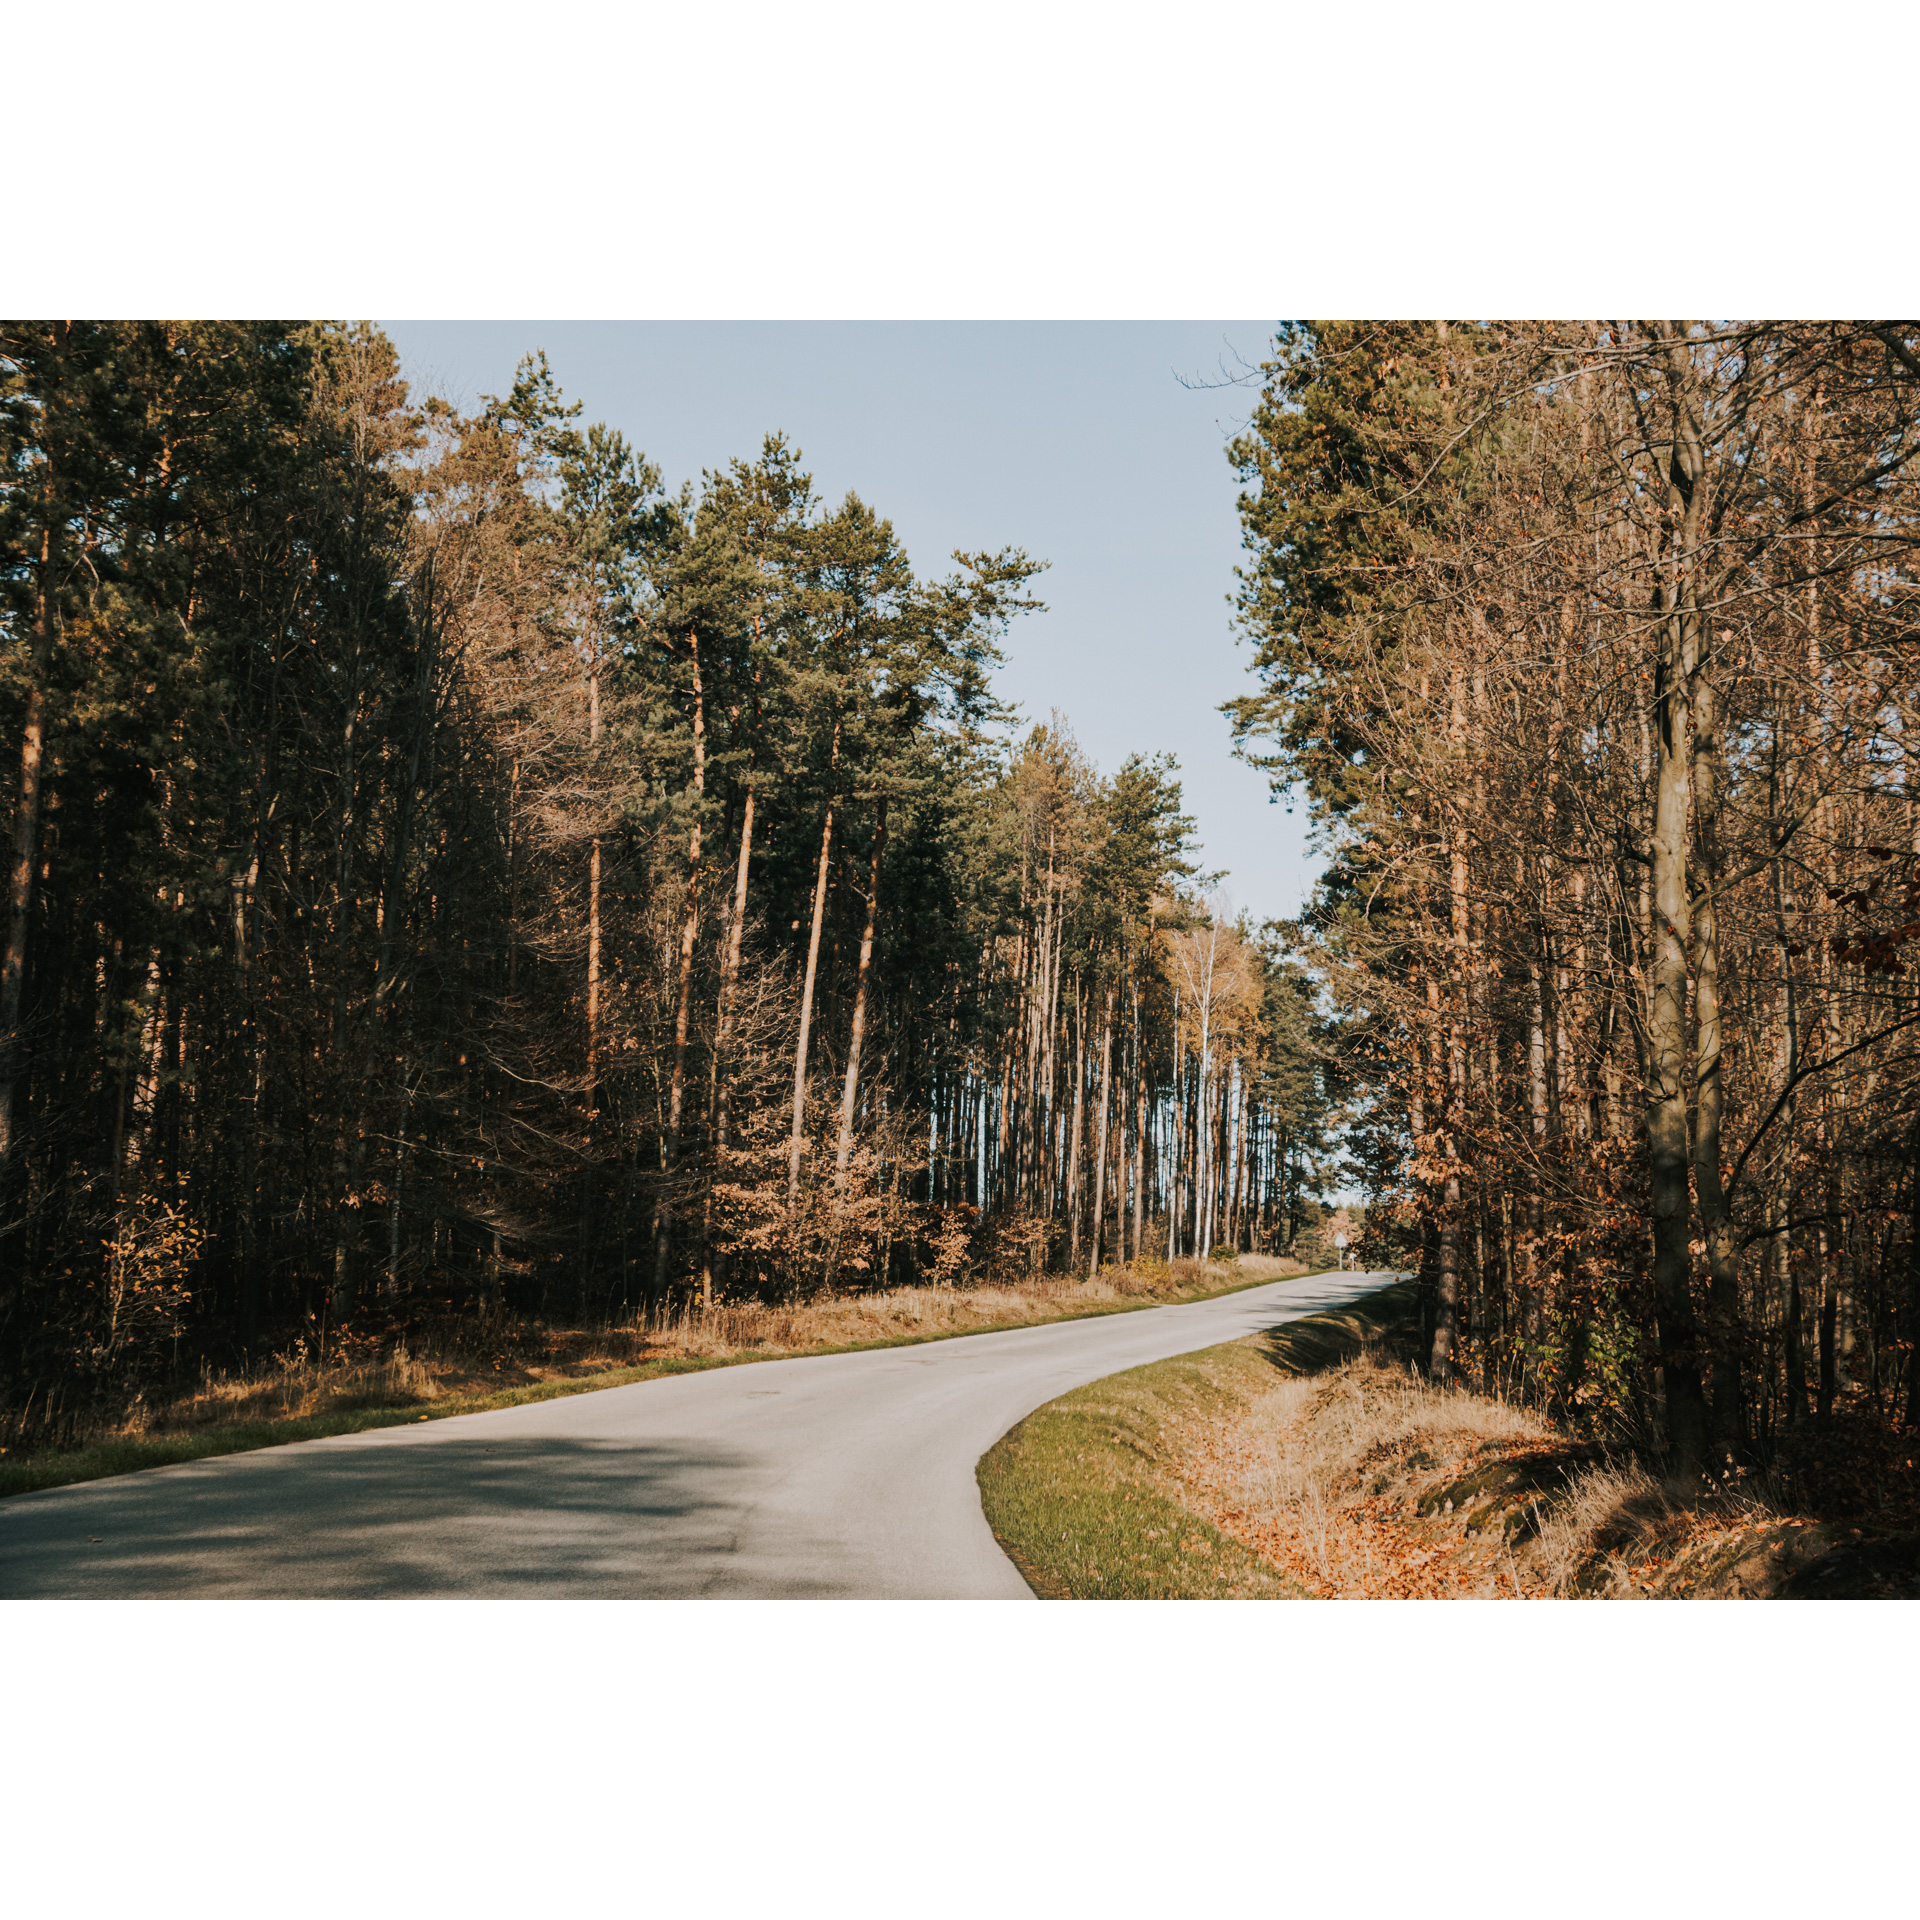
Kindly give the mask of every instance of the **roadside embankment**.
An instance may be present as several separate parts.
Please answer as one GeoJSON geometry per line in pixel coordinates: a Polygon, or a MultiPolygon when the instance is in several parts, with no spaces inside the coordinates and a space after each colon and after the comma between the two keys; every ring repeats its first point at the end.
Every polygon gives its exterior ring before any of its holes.
{"type": "MultiPolygon", "coordinates": [[[[1216,1432],[1230,1430],[1273,1390],[1277,1367],[1311,1368],[1357,1350],[1387,1325],[1381,1308],[1372,1299],[1251,1338],[1111,1376],[1050,1402],[1013,1428],[982,1458],[977,1470],[985,1513],[1004,1550],[1042,1598],[1191,1598],[1304,1597],[1311,1592],[1295,1575],[1228,1531],[1192,1497],[1185,1466],[1216,1432]]],[[[1397,1301],[1404,1287],[1378,1298],[1397,1301]]]]}
{"type": "Polygon", "coordinates": [[[1891,1526],[1863,1527],[1798,1507],[1744,1476],[1682,1494],[1634,1461],[1559,1433],[1534,1411],[1462,1389],[1435,1389],[1411,1365],[1414,1294],[1402,1284],[1344,1311],[1100,1381],[1037,1410],[984,1457],[978,1471],[987,1519],[1031,1585],[1044,1597],[1613,1598],[1868,1597],[1920,1591],[1920,1538],[1891,1526]]]}

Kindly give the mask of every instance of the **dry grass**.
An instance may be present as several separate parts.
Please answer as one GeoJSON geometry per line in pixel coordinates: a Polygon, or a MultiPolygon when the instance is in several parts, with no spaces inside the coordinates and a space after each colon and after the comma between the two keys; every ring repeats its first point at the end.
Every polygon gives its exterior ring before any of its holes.
{"type": "Polygon", "coordinates": [[[1445,1479],[1493,1452],[1553,1444],[1553,1434],[1537,1416],[1499,1402],[1433,1388],[1410,1371],[1368,1351],[1326,1374],[1281,1380],[1240,1417],[1221,1423],[1203,1439],[1182,1475],[1207,1517],[1321,1595],[1332,1597],[1420,1597],[1513,1590],[1503,1567],[1448,1562],[1423,1538],[1393,1539],[1383,1525],[1385,1509],[1435,1478],[1445,1479]]]}
{"type": "Polygon", "coordinates": [[[139,1399],[124,1418],[100,1438],[135,1438],[158,1434],[192,1432],[212,1425],[269,1420],[310,1418],[320,1414],[381,1406],[426,1405],[442,1395],[441,1369],[401,1347],[389,1356],[371,1361],[319,1364],[297,1354],[278,1357],[262,1368],[232,1375],[203,1374],[200,1384],[186,1393],[152,1404],[139,1399]]]}
{"type": "Polygon", "coordinates": [[[680,1353],[721,1356],[760,1351],[797,1352],[923,1335],[938,1335],[1025,1324],[1122,1304],[1190,1297],[1193,1293],[1305,1271],[1297,1263],[1246,1258],[1234,1269],[1188,1261],[1146,1264],[1137,1269],[1108,1268],[1094,1281],[1052,1274],[1032,1281],[964,1287],[929,1285],[819,1299],[788,1307],[760,1303],[718,1304],[706,1311],[690,1306],[657,1327],[655,1336],[680,1353]]]}
{"type": "Polygon", "coordinates": [[[1570,1476],[1564,1494],[1543,1512],[1537,1552],[1559,1595],[1610,1599],[1770,1597],[1840,1541],[1844,1531],[1793,1509],[1769,1484],[1732,1477],[1704,1488],[1682,1489],[1629,1462],[1583,1469],[1570,1476]]]}
{"type": "Polygon", "coordinates": [[[1462,1390],[1434,1388],[1377,1342],[1328,1372],[1278,1381],[1248,1407],[1215,1421],[1180,1462],[1177,1477],[1185,1504],[1318,1596],[1347,1598],[1738,1597],[1771,1593],[1831,1544],[1830,1530],[1787,1512],[1766,1488],[1738,1480],[1684,1494],[1630,1461],[1615,1461],[1565,1439],[1530,1410],[1462,1390]]]}
{"type": "Polygon", "coordinates": [[[1238,1341],[1153,1363],[1095,1381],[1042,1406],[1000,1439],[979,1461],[976,1472],[987,1522],[1035,1592],[1049,1598],[1111,1599],[1297,1597],[1309,1590],[1200,1513],[1181,1481],[1181,1472],[1207,1434],[1227,1428],[1272,1394],[1276,1364],[1314,1366],[1349,1352],[1393,1322],[1402,1288],[1387,1288],[1368,1299],[1289,1323],[1259,1342],[1238,1341]]]}
{"type": "Polygon", "coordinates": [[[736,1361],[927,1339],[1188,1300],[1306,1269],[1294,1262],[1252,1258],[1242,1264],[1146,1261],[1128,1269],[1107,1268],[1095,1282],[1060,1275],[974,1286],[933,1285],[833,1296],[779,1306],[748,1300],[693,1306],[596,1330],[526,1322],[451,1320],[380,1352],[374,1339],[335,1341],[324,1360],[303,1341],[258,1367],[219,1376],[207,1369],[188,1391],[134,1403],[120,1418],[97,1420],[57,1449],[0,1445],[0,1495],[158,1461],[390,1423],[428,1410],[443,1414],[736,1361]]]}
{"type": "Polygon", "coordinates": [[[1859,1514],[1860,1528],[1746,1474],[1682,1490],[1626,1459],[1568,1439],[1530,1409],[1457,1388],[1434,1388],[1408,1364],[1416,1311],[1413,1287],[1403,1285],[1258,1336],[1131,1371],[1066,1394],[1026,1419],[985,1455],[978,1472],[989,1521],[1038,1593],[1071,1597],[1589,1598],[1920,1597],[1920,1535],[1906,1506],[1859,1514]]]}

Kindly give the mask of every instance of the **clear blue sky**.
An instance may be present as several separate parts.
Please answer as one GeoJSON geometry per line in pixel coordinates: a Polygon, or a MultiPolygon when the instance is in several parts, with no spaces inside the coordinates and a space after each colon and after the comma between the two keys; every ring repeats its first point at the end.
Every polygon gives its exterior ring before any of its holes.
{"type": "Polygon", "coordinates": [[[752,457],[767,431],[785,430],[831,505],[851,489],[891,520],[922,576],[945,574],[952,551],[1017,545],[1052,564],[1036,585],[1049,610],[1014,625],[1000,691],[1034,720],[1060,709],[1093,760],[1110,774],[1130,750],[1175,752],[1207,865],[1227,870],[1231,898],[1261,918],[1297,912],[1312,877],[1303,812],[1269,804],[1265,779],[1234,758],[1220,703],[1252,685],[1228,606],[1240,551],[1234,480],[1223,449],[1250,406],[1250,388],[1182,386],[1263,358],[1272,327],[1253,322],[385,322],[415,387],[468,406],[483,392],[505,393],[520,355],[543,347],[564,390],[661,465],[670,488],[736,456],[752,457]]]}

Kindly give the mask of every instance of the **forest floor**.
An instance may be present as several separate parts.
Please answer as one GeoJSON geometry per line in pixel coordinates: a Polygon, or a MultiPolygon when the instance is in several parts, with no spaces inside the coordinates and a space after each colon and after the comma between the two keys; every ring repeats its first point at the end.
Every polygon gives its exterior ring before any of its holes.
{"type": "Polygon", "coordinates": [[[1603,1598],[1920,1597],[1920,1479],[1914,1447],[1872,1442],[1861,1423],[1834,1422],[1798,1449],[1792,1483],[1739,1476],[1690,1493],[1663,1482],[1638,1461],[1558,1433],[1534,1412],[1484,1395],[1431,1387],[1410,1367],[1413,1290],[1403,1284],[1346,1310],[1095,1382],[1035,1412],[983,1458],[979,1474],[988,1518],[1031,1585],[1045,1597],[1603,1598]]]}
{"type": "Polygon", "coordinates": [[[123,1416],[76,1436],[76,1444],[30,1451],[0,1445],[0,1497],[231,1452],[497,1408],[742,1362],[894,1346],[1208,1299],[1312,1269],[1296,1260],[1246,1254],[1235,1261],[1149,1261],[1104,1269],[1094,1281],[1065,1275],[957,1286],[923,1285],[774,1305],[750,1301],[686,1306],[664,1316],[600,1329],[558,1326],[535,1320],[452,1318],[418,1327],[408,1342],[377,1331],[333,1336],[324,1355],[299,1339],[264,1366],[228,1374],[205,1373],[191,1389],[137,1404],[123,1416]]]}

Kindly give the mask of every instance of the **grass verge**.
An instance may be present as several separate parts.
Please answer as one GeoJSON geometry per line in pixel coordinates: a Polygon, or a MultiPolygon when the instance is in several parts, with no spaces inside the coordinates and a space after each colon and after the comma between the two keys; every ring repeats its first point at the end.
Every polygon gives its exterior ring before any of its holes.
{"type": "Polygon", "coordinates": [[[211,1457],[550,1400],[670,1376],[769,1360],[877,1350],[1219,1297],[1295,1276],[1274,1271],[1275,1262],[1263,1262],[1251,1278],[1240,1268],[1169,1275],[1142,1295],[1086,1299],[1054,1294],[1034,1299],[1030,1314],[968,1325],[853,1340],[824,1341],[715,1353],[668,1352],[579,1377],[531,1381],[490,1391],[446,1394],[423,1406],[417,1395],[404,1395],[388,1405],[343,1407],[288,1417],[230,1419],[176,1432],[113,1436],[82,1446],[0,1459],[0,1498],[211,1457]]]}
{"type": "Polygon", "coordinates": [[[1271,1332],[1110,1376],[1048,1403],[1011,1430],[980,1460],[977,1473],[988,1523],[1028,1583],[1042,1598],[1148,1599],[1305,1597],[1309,1590],[1183,1503],[1177,1475],[1197,1433],[1260,1402],[1281,1374],[1313,1372],[1355,1353],[1409,1311],[1414,1290],[1403,1284],[1271,1332]]]}
{"type": "Polygon", "coordinates": [[[1418,1341],[1414,1290],[1403,1284],[1340,1312],[1100,1381],[1040,1409],[985,1456],[978,1471],[988,1520],[1035,1590],[1046,1597],[1231,1598],[1920,1598],[1920,1482],[1908,1447],[1897,1460],[1853,1457],[1838,1426],[1802,1441],[1825,1461],[1827,1485],[1786,1463],[1687,1484],[1660,1479],[1649,1463],[1555,1429],[1536,1409],[1461,1387],[1436,1388],[1409,1365],[1418,1341]]]}

